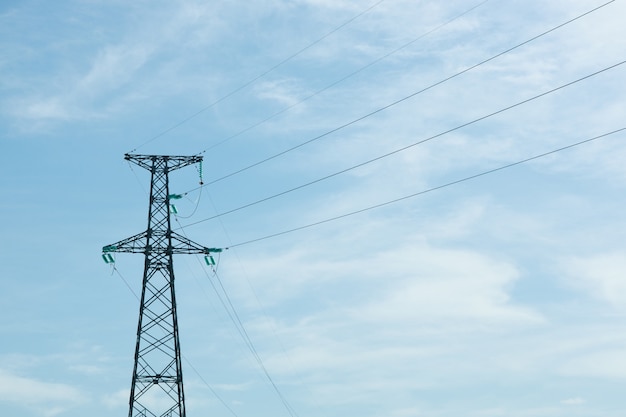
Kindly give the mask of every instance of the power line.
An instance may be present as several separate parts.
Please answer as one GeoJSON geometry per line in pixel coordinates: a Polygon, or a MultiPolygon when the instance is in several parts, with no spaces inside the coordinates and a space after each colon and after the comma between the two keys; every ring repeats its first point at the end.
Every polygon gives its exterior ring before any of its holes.
{"type": "Polygon", "coordinates": [[[418,192],[402,197],[337,216],[280,232],[238,243],[230,246],[232,248],[249,244],[279,236],[309,228],[351,216],[376,209],[428,193],[462,183],[519,165],[531,161],[550,155],[594,141],[626,130],[626,126],[618,129],[584,140],[562,147],[540,154],[515,162],[482,172],[418,192]]]}
{"type": "Polygon", "coordinates": [[[231,319],[235,324],[246,345],[255,359],[285,408],[291,417],[298,417],[298,415],[279,388],[269,373],[266,367],[243,324],[235,308],[218,275],[216,270],[212,271],[218,283],[227,302],[227,306],[225,303],[209,277],[207,272],[203,269],[209,280],[217,293],[219,298],[231,319]]]}
{"type": "Polygon", "coordinates": [[[202,376],[198,371],[191,363],[187,358],[183,356],[183,358],[186,362],[187,364],[208,388],[211,392],[219,401],[234,417],[238,417],[238,416],[234,411],[217,393],[211,386],[202,376]]]}
{"type": "MultiPolygon", "coordinates": [[[[264,317],[268,319],[266,311],[259,298],[257,293],[251,283],[246,270],[236,250],[232,250],[240,265],[241,270],[257,302],[264,317]]],[[[293,369],[293,363],[280,338],[274,326],[272,326],[273,333],[281,348],[286,358],[289,362],[293,369]]],[[[232,242],[228,232],[224,223],[220,217],[219,221],[226,238],[229,242],[229,246],[232,242]]],[[[304,382],[298,372],[296,370],[296,374],[300,380],[301,385],[306,386],[304,387],[309,388],[304,382]]],[[[215,206],[211,198],[210,194],[206,193],[209,199],[215,210],[215,206]]],[[[317,404],[317,401],[310,391],[311,397],[317,404]]],[[[180,223],[177,218],[177,222],[180,223]]],[[[218,263],[219,266],[219,260],[218,263]]]]}
{"type": "Polygon", "coordinates": [[[129,283],[126,279],[120,272],[115,265],[114,263],[113,266],[113,270],[122,280],[128,289],[134,296],[138,301],[140,301],[140,297],[137,294],[132,288],[129,283]]]}
{"type": "Polygon", "coordinates": [[[316,40],[299,50],[263,72],[259,75],[252,79],[213,102],[156,135],[136,147],[132,150],[128,152],[129,154],[163,136],[213,107],[244,89],[291,60],[312,47],[316,45],[328,37],[381,4],[384,0],[380,0],[375,3],[351,18],[316,40]]]}
{"type": "Polygon", "coordinates": [[[590,14],[616,1],[612,0],[564,22],[525,41],[507,49],[491,57],[469,67],[429,86],[417,91],[391,103],[350,121],[313,138],[249,165],[206,183],[205,185],[210,185],[228,178],[286,154],[343,129],[390,108],[446,82],[472,70],[495,59],[561,28],[590,14]]]}
{"type": "MultiPolygon", "coordinates": [[[[215,268],[212,269],[213,275],[217,281],[221,290],[218,289],[204,267],[202,269],[219,300],[241,337],[275,392],[288,413],[292,417],[298,417],[298,415],[274,381],[266,367],[236,310],[215,268]]],[[[183,229],[183,235],[186,236],[183,229]]],[[[202,263],[197,257],[199,263],[202,263]]]]}
{"type": "Polygon", "coordinates": [[[344,169],[298,186],[273,195],[221,213],[183,226],[187,227],[235,212],[295,191],[323,181],[355,169],[380,160],[443,136],[449,133],[456,131],[512,109],[540,98],[610,70],[626,63],[625,60],[572,81],[534,96],[475,119],[429,137],[376,157],[344,169]]]}
{"type": "Polygon", "coordinates": [[[364,66],[346,75],[338,80],[292,104],[278,111],[250,126],[241,130],[234,134],[219,141],[199,153],[205,153],[212,149],[233,139],[263,124],[318,95],[356,75],[371,67],[392,55],[406,48],[421,39],[448,25],[488,2],[490,0],[484,0],[461,13],[404,44],[383,55],[364,66]]]}

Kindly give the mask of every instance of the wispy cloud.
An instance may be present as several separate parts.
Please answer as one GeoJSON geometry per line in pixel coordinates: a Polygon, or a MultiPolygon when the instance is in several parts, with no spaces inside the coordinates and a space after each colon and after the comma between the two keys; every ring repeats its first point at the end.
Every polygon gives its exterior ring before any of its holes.
{"type": "Polygon", "coordinates": [[[88,400],[84,393],[78,388],[67,384],[50,382],[18,375],[0,369],[0,400],[15,405],[37,410],[42,415],[46,417],[52,417],[61,414],[67,410],[83,403],[88,400]]]}
{"type": "Polygon", "coordinates": [[[576,406],[580,405],[585,404],[586,400],[580,397],[575,397],[573,398],[569,398],[561,401],[562,404],[567,405],[576,406]]]}
{"type": "Polygon", "coordinates": [[[613,307],[623,311],[626,306],[626,283],[623,277],[626,269],[626,255],[622,252],[613,252],[590,256],[585,256],[567,259],[562,261],[563,267],[567,272],[568,276],[567,283],[573,287],[583,291],[583,293],[590,294],[596,298],[607,303],[613,307]]]}

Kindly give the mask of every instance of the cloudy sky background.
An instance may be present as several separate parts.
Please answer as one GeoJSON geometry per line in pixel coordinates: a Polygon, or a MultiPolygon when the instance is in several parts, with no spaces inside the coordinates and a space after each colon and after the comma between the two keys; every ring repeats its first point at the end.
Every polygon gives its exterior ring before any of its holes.
{"type": "Polygon", "coordinates": [[[128,1],[68,0],[57,2],[7,0],[0,3],[0,135],[1,233],[0,404],[6,416],[42,417],[127,415],[143,259],[140,255],[117,255],[115,272],[99,258],[101,247],[145,230],[149,173],[122,160],[124,153],[202,155],[205,187],[198,190],[198,171],[191,166],[171,174],[171,191],[185,194],[173,223],[198,244],[232,248],[221,255],[216,275],[193,255],[175,258],[177,292],[188,416],[290,416],[230,320],[216,288],[223,286],[268,371],[297,416],[418,417],[623,416],[626,375],[626,214],[626,135],[623,131],[514,167],[320,225],[265,239],[258,239],[415,194],[626,127],[626,38],[624,1],[617,0],[546,35],[360,121],[352,122],[450,77],[602,5],[605,1],[409,1],[277,0],[255,1],[128,1]],[[217,218],[211,217],[330,175],[434,136],[432,140],[281,196],[217,218]],[[607,68],[599,74],[467,126],[456,128],[607,68]],[[251,165],[317,137],[313,142],[248,169],[251,165]]]}

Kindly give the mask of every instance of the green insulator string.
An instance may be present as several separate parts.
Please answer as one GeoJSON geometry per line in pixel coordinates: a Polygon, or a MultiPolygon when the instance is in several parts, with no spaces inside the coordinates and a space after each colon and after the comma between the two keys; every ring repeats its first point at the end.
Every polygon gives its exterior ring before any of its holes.
{"type": "Polygon", "coordinates": [[[203,182],[203,180],[202,161],[200,161],[197,168],[200,180],[199,183],[201,185],[205,184],[203,182]]]}

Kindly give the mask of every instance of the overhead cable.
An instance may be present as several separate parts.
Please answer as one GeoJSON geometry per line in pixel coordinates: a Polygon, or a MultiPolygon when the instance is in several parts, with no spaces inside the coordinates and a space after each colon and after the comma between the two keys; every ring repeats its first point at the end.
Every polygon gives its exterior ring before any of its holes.
{"type": "Polygon", "coordinates": [[[183,357],[187,364],[207,387],[211,392],[226,409],[235,417],[239,417],[229,405],[221,397],[202,376],[186,357],[183,357]]]}
{"type": "MultiPolygon", "coordinates": [[[[266,367],[243,324],[235,308],[218,275],[216,270],[213,270],[213,273],[218,282],[228,304],[228,306],[225,305],[220,295],[218,295],[229,315],[230,316],[236,319],[236,325],[246,344],[253,356],[285,408],[291,417],[298,417],[298,415],[277,385],[269,373],[266,367]]],[[[211,286],[213,284],[207,272],[207,277],[211,282],[211,286]]]]}
{"type": "Polygon", "coordinates": [[[244,205],[218,214],[183,226],[186,227],[200,223],[238,211],[272,199],[326,180],[339,175],[374,162],[409,149],[474,124],[481,121],[525,104],[595,76],[625,64],[626,60],[620,62],[559,86],[534,96],[467,122],[429,137],[384,154],[328,175],[298,186],[244,205]]]}
{"type": "Polygon", "coordinates": [[[255,123],[241,130],[234,134],[219,141],[199,153],[205,153],[212,149],[229,141],[263,124],[318,95],[356,75],[371,67],[392,55],[404,49],[418,41],[457,20],[491,0],[484,0],[452,18],[444,22],[406,43],[381,56],[373,61],[335,81],[323,88],[286,107],[255,123]]]}
{"type": "MultiPolygon", "coordinates": [[[[202,269],[219,300],[236,329],[239,334],[265,376],[288,413],[292,417],[298,417],[298,415],[274,381],[266,367],[246,329],[225,288],[218,274],[216,269],[212,269],[213,275],[217,281],[221,290],[218,289],[206,270],[203,267],[202,269]]],[[[199,263],[203,263],[202,262],[197,258],[199,263]]],[[[216,396],[218,395],[211,389],[216,396]]],[[[183,235],[186,236],[183,229],[183,235]]]]}
{"type": "Polygon", "coordinates": [[[330,31],[321,37],[289,56],[250,80],[213,102],[156,135],[139,145],[127,153],[133,153],[138,149],[146,145],[163,136],[213,107],[251,85],[307,50],[316,45],[328,37],[381,4],[384,0],[380,0],[367,8],[330,31]]]}
{"type": "Polygon", "coordinates": [[[261,237],[241,242],[230,246],[230,248],[246,245],[268,239],[320,225],[372,210],[413,198],[425,194],[465,182],[500,171],[531,161],[569,149],[621,132],[626,131],[626,126],[582,141],[581,141],[543,153],[521,160],[492,169],[437,186],[392,200],[323,220],[261,237]]]}
{"type": "Polygon", "coordinates": [[[417,91],[391,103],[341,125],[313,138],[268,157],[213,180],[204,184],[206,185],[213,184],[243,172],[279,157],[341,130],[390,108],[446,82],[472,70],[495,59],[561,28],[590,14],[616,1],[612,0],[564,22],[525,41],[507,49],[491,57],[471,66],[429,86],[417,91]]]}

